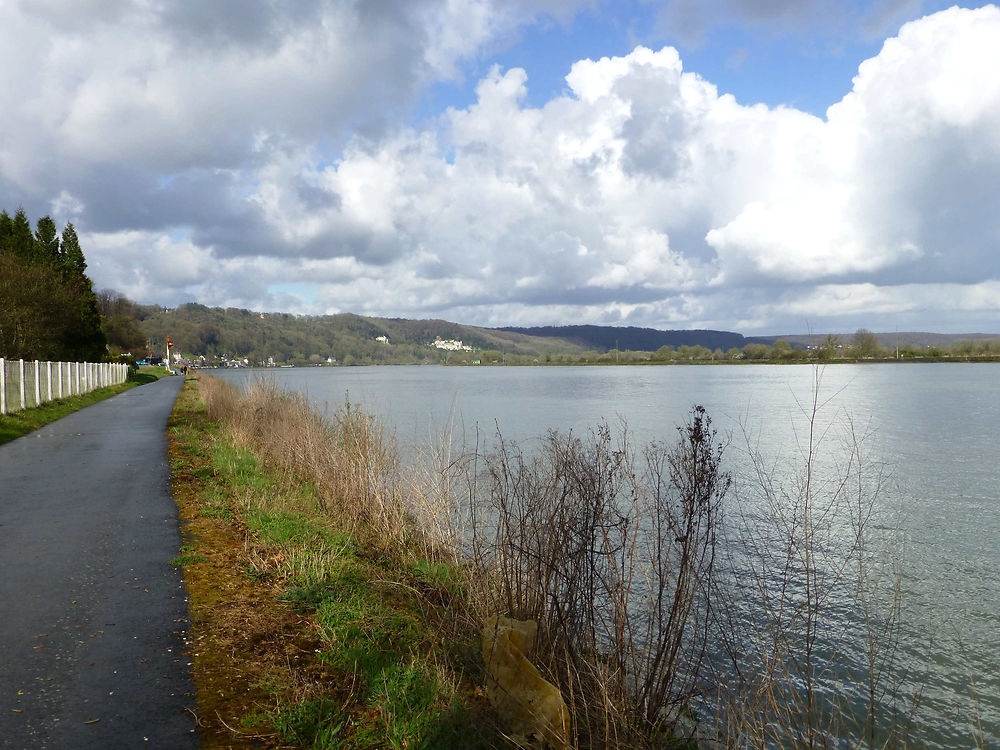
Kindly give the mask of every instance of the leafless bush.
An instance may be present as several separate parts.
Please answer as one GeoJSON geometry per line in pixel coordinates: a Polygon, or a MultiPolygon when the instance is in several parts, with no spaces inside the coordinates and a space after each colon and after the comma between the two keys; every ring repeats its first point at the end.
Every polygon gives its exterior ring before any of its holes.
{"type": "Polygon", "coordinates": [[[551,432],[531,458],[515,445],[501,440],[497,449],[485,456],[481,492],[473,501],[473,559],[483,575],[483,609],[536,619],[542,626],[542,667],[555,679],[570,705],[578,746],[656,746],[680,731],[681,716],[699,690],[712,607],[710,594],[715,566],[717,530],[729,478],[720,468],[721,450],[704,409],[697,407],[674,446],[653,444],[638,454],[630,447],[625,427],[616,441],[605,423],[585,439],[551,432]]]}

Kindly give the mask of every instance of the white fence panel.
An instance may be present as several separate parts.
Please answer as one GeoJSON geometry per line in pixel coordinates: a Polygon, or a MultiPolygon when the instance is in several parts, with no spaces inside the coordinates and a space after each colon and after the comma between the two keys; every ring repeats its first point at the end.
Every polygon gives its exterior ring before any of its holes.
{"type": "Polygon", "coordinates": [[[96,389],[126,382],[128,375],[128,365],[115,363],[47,362],[0,359],[0,414],[7,414],[39,406],[49,401],[87,393],[96,389]]]}

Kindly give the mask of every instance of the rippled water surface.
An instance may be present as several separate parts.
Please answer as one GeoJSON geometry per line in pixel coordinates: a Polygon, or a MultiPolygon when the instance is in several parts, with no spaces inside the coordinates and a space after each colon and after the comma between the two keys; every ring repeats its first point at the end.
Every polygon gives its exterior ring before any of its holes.
{"type": "MultiPolygon", "coordinates": [[[[1000,364],[925,364],[829,365],[820,372],[821,424],[842,424],[849,416],[858,432],[873,430],[873,460],[883,461],[893,470],[893,493],[901,503],[906,544],[901,661],[908,691],[921,691],[911,735],[916,747],[974,748],[979,725],[984,747],[1000,747],[1000,440],[1000,364]]],[[[672,441],[693,404],[705,405],[721,435],[732,436],[731,460],[737,461],[747,432],[767,453],[794,457],[804,441],[815,370],[808,366],[525,367],[503,368],[406,366],[398,367],[316,368],[214,372],[239,383],[264,375],[283,388],[303,392],[320,408],[342,406],[346,396],[391,424],[405,455],[409,446],[436,438],[449,425],[473,442],[477,431],[488,439],[499,427],[505,439],[529,441],[551,429],[584,431],[601,420],[626,419],[636,442],[672,441]]]]}

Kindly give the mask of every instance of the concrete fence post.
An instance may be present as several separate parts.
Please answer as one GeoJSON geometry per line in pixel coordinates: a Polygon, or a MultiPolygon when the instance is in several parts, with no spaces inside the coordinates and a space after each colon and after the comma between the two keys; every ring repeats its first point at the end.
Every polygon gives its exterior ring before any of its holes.
{"type": "Polygon", "coordinates": [[[26,409],[25,378],[25,372],[24,359],[19,359],[19,386],[20,406],[20,410],[26,409]]]}
{"type": "Polygon", "coordinates": [[[47,401],[51,402],[53,399],[52,374],[52,364],[51,360],[46,362],[47,368],[46,367],[47,375],[47,401]]]}
{"type": "Polygon", "coordinates": [[[7,411],[6,406],[6,360],[0,356],[0,415],[5,415],[7,411]]]}
{"type": "Polygon", "coordinates": [[[40,374],[41,370],[39,360],[34,360],[34,381],[35,399],[34,406],[37,407],[41,405],[41,393],[40,374]]]}

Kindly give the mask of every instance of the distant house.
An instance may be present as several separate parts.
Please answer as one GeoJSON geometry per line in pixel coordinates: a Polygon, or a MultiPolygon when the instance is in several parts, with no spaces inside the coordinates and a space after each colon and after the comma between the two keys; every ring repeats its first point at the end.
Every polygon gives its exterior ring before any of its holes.
{"type": "Polygon", "coordinates": [[[376,336],[375,341],[388,345],[390,341],[388,337],[384,335],[381,335],[377,337],[376,336]]]}

